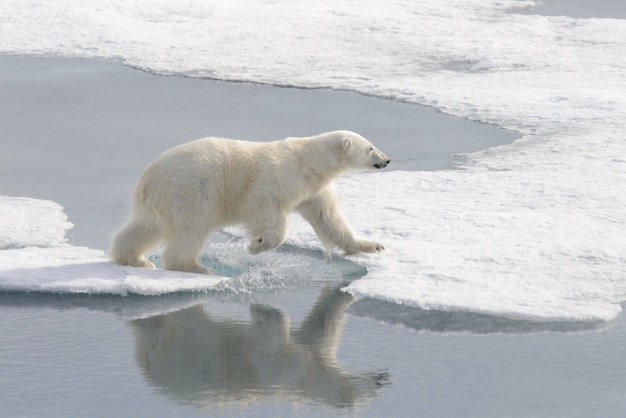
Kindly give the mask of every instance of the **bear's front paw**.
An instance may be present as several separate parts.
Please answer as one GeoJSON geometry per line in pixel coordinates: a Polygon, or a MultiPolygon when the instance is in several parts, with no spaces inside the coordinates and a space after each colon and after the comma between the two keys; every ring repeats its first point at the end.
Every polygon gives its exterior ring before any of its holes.
{"type": "Polygon", "coordinates": [[[384,251],[385,249],[383,245],[377,242],[371,241],[365,241],[361,243],[362,247],[361,252],[371,253],[375,253],[384,251]]]}
{"type": "Polygon", "coordinates": [[[256,255],[268,249],[265,240],[261,237],[255,237],[251,239],[250,243],[247,247],[248,252],[251,254],[256,255]]]}
{"type": "Polygon", "coordinates": [[[252,237],[250,243],[247,248],[250,253],[254,255],[258,254],[262,252],[272,250],[278,247],[285,241],[287,236],[285,232],[281,237],[272,231],[263,233],[265,234],[258,236],[252,237]]]}
{"type": "Polygon", "coordinates": [[[365,253],[376,253],[381,252],[385,250],[384,246],[378,242],[361,239],[352,244],[349,248],[345,249],[345,254],[349,255],[350,254],[354,254],[362,252],[365,253]]]}

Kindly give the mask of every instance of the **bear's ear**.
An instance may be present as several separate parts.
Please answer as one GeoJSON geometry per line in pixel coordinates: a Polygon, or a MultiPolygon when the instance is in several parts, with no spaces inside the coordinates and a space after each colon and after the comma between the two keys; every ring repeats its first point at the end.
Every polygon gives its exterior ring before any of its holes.
{"type": "Polygon", "coordinates": [[[351,145],[351,141],[350,137],[344,137],[341,142],[343,150],[347,152],[350,149],[351,145]]]}

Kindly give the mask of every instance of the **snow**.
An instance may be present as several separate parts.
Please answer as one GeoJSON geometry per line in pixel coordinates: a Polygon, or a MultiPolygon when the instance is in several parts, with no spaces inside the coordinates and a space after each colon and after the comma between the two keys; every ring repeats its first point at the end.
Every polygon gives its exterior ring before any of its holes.
{"type": "MultiPolygon", "coordinates": [[[[362,256],[352,259],[368,268],[368,275],[352,282],[345,290],[358,295],[426,309],[461,310],[537,320],[610,321],[617,316],[626,297],[626,196],[626,19],[583,19],[515,13],[536,3],[529,1],[499,0],[291,2],[253,0],[217,1],[36,1],[0,0],[0,52],[120,58],[129,65],[157,73],[315,88],[328,87],[432,106],[443,112],[521,132],[525,136],[511,145],[457,157],[454,169],[432,172],[384,172],[351,176],[340,181],[341,196],[354,228],[382,241],[387,250],[382,256],[362,256]]],[[[103,277],[114,270],[130,280],[129,271],[103,263],[103,255],[69,246],[57,235],[67,222],[56,211],[40,237],[21,232],[39,228],[27,222],[20,232],[3,230],[0,240],[4,281],[15,256],[16,268],[28,268],[29,257],[50,257],[50,265],[96,263],[83,273],[103,277]]],[[[304,247],[317,245],[309,227],[294,219],[290,243],[304,247]]],[[[3,200],[0,208],[15,211],[25,201],[3,200]]],[[[48,212],[43,203],[34,210],[48,212]]]]}
{"type": "Polygon", "coordinates": [[[143,295],[158,295],[175,292],[206,291],[229,279],[219,276],[208,276],[159,270],[150,270],[119,266],[110,261],[102,251],[81,247],[72,246],[65,242],[65,232],[73,226],[67,219],[61,206],[53,202],[42,200],[0,196],[0,243],[6,244],[0,247],[0,290],[9,291],[30,291],[73,294],[78,293],[92,294],[143,295]]]}
{"type": "Polygon", "coordinates": [[[66,230],[72,228],[73,224],[67,221],[67,217],[59,204],[49,201],[40,201],[28,198],[12,198],[0,195],[0,232],[0,250],[33,246],[54,246],[64,242],[66,230]]]}

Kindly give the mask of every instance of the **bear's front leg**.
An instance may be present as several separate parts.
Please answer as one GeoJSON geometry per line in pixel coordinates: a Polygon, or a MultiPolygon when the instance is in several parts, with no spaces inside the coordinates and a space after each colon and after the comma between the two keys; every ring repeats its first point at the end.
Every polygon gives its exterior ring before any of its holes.
{"type": "Polygon", "coordinates": [[[278,215],[274,216],[267,216],[262,220],[256,222],[260,225],[248,226],[251,236],[250,243],[247,248],[250,253],[254,255],[277,248],[285,242],[288,236],[287,217],[282,215],[278,215]]]}
{"type": "Polygon", "coordinates": [[[329,254],[334,246],[343,250],[345,254],[355,254],[360,252],[373,253],[384,251],[383,245],[377,242],[360,238],[354,233],[337,204],[337,198],[332,187],[327,187],[316,195],[301,203],[297,208],[300,213],[312,226],[314,230],[326,248],[329,254]]]}

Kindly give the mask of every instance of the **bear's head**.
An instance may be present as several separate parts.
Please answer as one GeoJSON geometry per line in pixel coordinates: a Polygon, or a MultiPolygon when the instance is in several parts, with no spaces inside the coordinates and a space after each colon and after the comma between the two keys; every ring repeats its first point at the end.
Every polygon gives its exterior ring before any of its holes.
{"type": "Polygon", "coordinates": [[[385,167],[390,163],[390,159],[382,152],[375,147],[363,137],[355,133],[344,130],[341,134],[341,145],[347,164],[350,169],[381,169],[385,167]]]}

